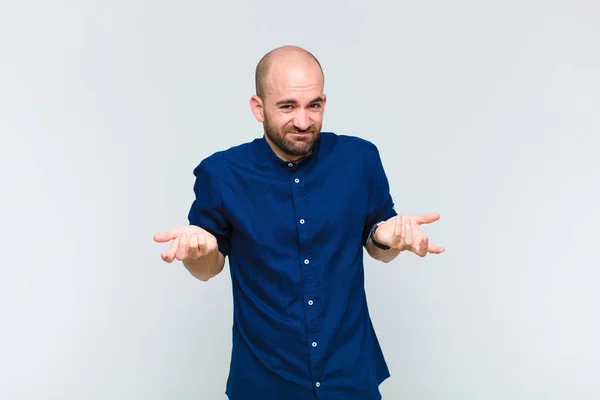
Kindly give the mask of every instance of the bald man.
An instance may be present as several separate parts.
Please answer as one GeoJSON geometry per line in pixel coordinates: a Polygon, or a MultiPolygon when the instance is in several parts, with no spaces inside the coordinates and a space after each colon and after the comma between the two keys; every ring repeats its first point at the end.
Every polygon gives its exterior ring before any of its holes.
{"type": "Polygon", "coordinates": [[[370,319],[364,287],[363,250],[377,261],[390,262],[403,250],[422,256],[442,253],[444,249],[430,243],[419,226],[439,220],[439,214],[398,215],[395,211],[385,172],[376,146],[365,139],[321,131],[326,101],[323,70],[317,59],[304,49],[287,45],[270,51],[260,61],[256,69],[256,94],[249,99],[252,113],[263,126],[265,134],[248,142],[213,154],[201,161],[195,169],[195,197],[188,214],[189,225],[155,235],[156,242],[172,242],[161,258],[168,263],[178,260],[199,280],[206,281],[220,273],[228,257],[234,303],[231,363],[225,392],[230,400],[380,400],[379,385],[390,375],[370,319]]]}

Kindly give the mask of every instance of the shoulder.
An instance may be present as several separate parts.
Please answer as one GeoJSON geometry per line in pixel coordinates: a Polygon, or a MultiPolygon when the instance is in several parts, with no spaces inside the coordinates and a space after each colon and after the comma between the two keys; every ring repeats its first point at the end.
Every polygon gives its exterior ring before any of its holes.
{"type": "Polygon", "coordinates": [[[223,175],[223,174],[231,169],[231,163],[244,163],[252,159],[256,138],[255,140],[232,146],[226,149],[220,150],[213,153],[201,160],[194,169],[194,175],[197,176],[201,171],[214,177],[223,175]]]}
{"type": "Polygon", "coordinates": [[[331,132],[323,132],[322,135],[325,145],[333,150],[343,153],[347,156],[354,157],[367,161],[371,161],[379,158],[379,150],[375,143],[362,137],[344,134],[339,134],[331,132]]]}
{"type": "Polygon", "coordinates": [[[385,171],[379,149],[375,143],[362,137],[342,134],[326,133],[324,136],[324,144],[329,148],[325,151],[334,155],[332,160],[355,170],[359,170],[367,179],[378,181],[385,176],[385,171]]]}

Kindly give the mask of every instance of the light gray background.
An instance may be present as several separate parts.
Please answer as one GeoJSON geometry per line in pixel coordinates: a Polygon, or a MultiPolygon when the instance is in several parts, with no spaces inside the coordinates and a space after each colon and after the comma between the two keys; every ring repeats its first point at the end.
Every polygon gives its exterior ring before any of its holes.
{"type": "Polygon", "coordinates": [[[303,45],[319,58],[326,72],[327,108],[324,129],[366,138],[379,145],[399,213],[441,212],[441,220],[424,231],[449,250],[443,255],[420,258],[407,254],[386,265],[366,259],[366,282],[371,313],[393,377],[380,386],[385,399],[525,399],[592,399],[600,397],[599,246],[600,231],[598,138],[600,129],[599,3],[595,1],[382,1],[225,2],[112,0],[0,1],[0,264],[0,399],[223,399],[229,362],[232,306],[229,270],[205,284],[191,277],[179,263],[165,265],[158,256],[166,247],[152,242],[153,233],[184,224],[192,198],[193,167],[212,152],[258,137],[263,131],[249,110],[255,64],[266,51],[283,44],[303,45]]]}

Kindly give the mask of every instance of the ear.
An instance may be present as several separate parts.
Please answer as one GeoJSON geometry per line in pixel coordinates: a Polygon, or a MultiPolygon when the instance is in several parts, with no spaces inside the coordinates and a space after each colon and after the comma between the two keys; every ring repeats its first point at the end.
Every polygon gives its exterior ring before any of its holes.
{"type": "Polygon", "coordinates": [[[257,95],[253,95],[250,100],[250,104],[251,110],[258,122],[264,122],[264,106],[262,101],[257,95]]]}

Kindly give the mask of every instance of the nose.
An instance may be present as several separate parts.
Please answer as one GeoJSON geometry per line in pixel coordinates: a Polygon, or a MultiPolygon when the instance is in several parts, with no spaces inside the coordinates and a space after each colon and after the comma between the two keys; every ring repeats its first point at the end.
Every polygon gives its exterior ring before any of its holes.
{"type": "Polygon", "coordinates": [[[296,112],[293,122],[293,126],[294,125],[296,129],[303,131],[308,129],[311,125],[310,120],[305,110],[299,109],[296,112]]]}

